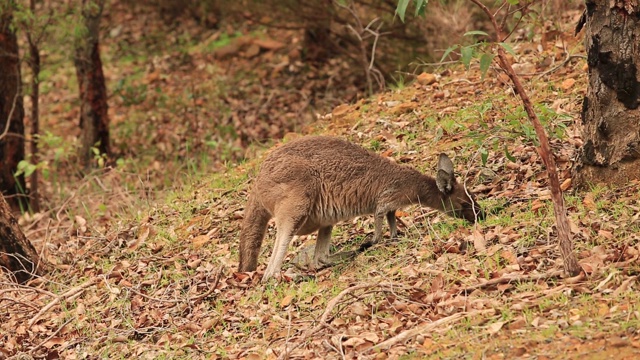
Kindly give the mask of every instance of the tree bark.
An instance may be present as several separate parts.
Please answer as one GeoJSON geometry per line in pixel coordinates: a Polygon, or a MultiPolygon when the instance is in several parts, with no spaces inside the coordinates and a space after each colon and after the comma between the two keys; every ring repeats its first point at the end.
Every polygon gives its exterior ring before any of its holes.
{"type": "Polygon", "coordinates": [[[80,158],[85,167],[90,167],[93,157],[92,148],[97,148],[100,154],[110,156],[110,144],[108,110],[106,87],[99,50],[99,24],[104,6],[105,0],[82,0],[82,17],[87,31],[84,37],[76,40],[74,61],[78,80],[81,103],[80,124],[82,130],[81,141],[80,158]]]}
{"type": "Polygon", "coordinates": [[[24,159],[25,153],[24,130],[24,115],[23,100],[21,92],[21,80],[19,54],[16,34],[11,28],[13,17],[12,12],[15,5],[12,1],[3,1],[0,5],[0,195],[9,196],[8,200],[14,209],[25,208],[26,203],[23,196],[25,189],[24,176],[14,177],[19,162],[24,159]]]}
{"type": "Polygon", "coordinates": [[[19,283],[24,283],[31,279],[34,275],[42,275],[50,269],[50,265],[46,263],[43,259],[40,259],[35,249],[25,236],[21,230],[16,219],[13,215],[4,197],[0,195],[0,267],[8,270],[12,272],[19,283]]]}
{"type": "MultiPolygon", "coordinates": [[[[37,40],[34,37],[35,28],[31,28],[27,33],[27,38],[29,46],[30,60],[29,62],[32,74],[31,87],[31,101],[32,105],[31,110],[31,162],[37,165],[39,161],[38,141],[39,139],[39,77],[41,65],[40,56],[37,40]]],[[[40,206],[38,190],[38,180],[39,170],[36,169],[29,178],[30,190],[30,198],[31,210],[36,213],[40,211],[40,206]]],[[[30,0],[30,9],[31,13],[35,18],[35,4],[36,0],[30,0]]]]}
{"type": "Polygon", "coordinates": [[[627,0],[614,1],[608,0],[586,0],[586,9],[585,46],[588,54],[589,84],[587,93],[583,101],[582,118],[584,143],[579,152],[579,157],[573,172],[574,184],[579,187],[584,187],[590,184],[603,183],[611,185],[623,185],[634,179],[640,179],[640,83],[638,79],[638,69],[640,65],[640,47],[638,43],[640,36],[640,10],[637,1],[627,0]]]}

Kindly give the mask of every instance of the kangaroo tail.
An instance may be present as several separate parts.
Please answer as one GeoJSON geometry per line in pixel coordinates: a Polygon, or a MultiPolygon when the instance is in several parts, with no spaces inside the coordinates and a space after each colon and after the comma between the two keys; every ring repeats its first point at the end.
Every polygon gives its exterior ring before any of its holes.
{"type": "Polygon", "coordinates": [[[255,271],[257,267],[257,263],[260,250],[266,231],[269,220],[272,216],[260,203],[253,194],[249,198],[249,200],[245,209],[244,218],[240,234],[239,255],[239,272],[255,271]]]}

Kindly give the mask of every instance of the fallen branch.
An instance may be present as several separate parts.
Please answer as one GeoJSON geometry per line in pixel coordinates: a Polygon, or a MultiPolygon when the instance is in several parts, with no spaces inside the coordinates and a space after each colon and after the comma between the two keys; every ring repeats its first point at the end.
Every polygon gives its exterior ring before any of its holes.
{"type": "Polygon", "coordinates": [[[9,286],[12,288],[8,288],[0,290],[0,294],[4,293],[5,292],[11,292],[16,291],[14,292],[29,291],[36,292],[52,297],[56,297],[56,294],[49,292],[49,291],[38,288],[14,283],[10,282],[6,282],[0,281],[0,286],[9,286]]]}
{"type": "Polygon", "coordinates": [[[67,325],[72,321],[75,320],[75,317],[71,317],[65,322],[55,331],[48,337],[39,344],[37,345],[33,348],[28,351],[27,354],[31,355],[37,350],[49,341],[54,337],[67,325]]]}
{"type": "Polygon", "coordinates": [[[331,326],[326,322],[333,310],[337,305],[345,296],[358,290],[371,288],[374,287],[391,287],[393,283],[365,283],[352,286],[343,290],[328,302],[325,310],[319,320],[319,323],[311,329],[306,331],[298,342],[290,348],[287,348],[286,343],[284,349],[278,357],[278,360],[282,360],[287,358],[291,352],[304,344],[307,338],[326,327],[327,326],[331,326]]]}
{"type": "Polygon", "coordinates": [[[527,275],[505,276],[487,281],[487,282],[477,284],[469,286],[459,290],[459,293],[468,293],[478,289],[481,289],[489,287],[500,284],[504,284],[514,282],[522,282],[529,281],[546,280],[559,277],[563,274],[564,271],[558,270],[547,273],[532,275],[527,275]]]}
{"type": "Polygon", "coordinates": [[[87,288],[93,285],[98,282],[98,278],[93,278],[85,283],[73,288],[62,294],[50,302],[39,311],[34,317],[29,320],[27,328],[31,328],[35,322],[39,320],[40,316],[41,316],[57,304],[64,299],[71,297],[83,291],[87,288]]]}
{"type": "Polygon", "coordinates": [[[404,331],[399,334],[376,345],[366,350],[366,352],[377,351],[377,350],[386,349],[396,344],[404,342],[418,335],[432,330],[440,326],[451,323],[466,317],[473,317],[478,315],[491,314],[495,313],[495,309],[488,309],[484,310],[478,310],[470,312],[461,313],[457,313],[447,317],[437,320],[433,322],[424,324],[408,330],[404,331]]]}
{"type": "Polygon", "coordinates": [[[563,61],[559,64],[558,65],[543,72],[538,74],[533,74],[538,77],[542,77],[547,75],[550,73],[554,72],[569,63],[572,59],[577,58],[587,59],[585,58],[587,57],[583,55],[579,55],[571,54],[566,57],[564,61],[563,61]]]}
{"type": "Polygon", "coordinates": [[[220,266],[214,280],[213,285],[208,291],[194,298],[189,299],[193,302],[201,300],[207,297],[216,290],[217,286],[218,285],[224,269],[224,266],[220,266]]]}

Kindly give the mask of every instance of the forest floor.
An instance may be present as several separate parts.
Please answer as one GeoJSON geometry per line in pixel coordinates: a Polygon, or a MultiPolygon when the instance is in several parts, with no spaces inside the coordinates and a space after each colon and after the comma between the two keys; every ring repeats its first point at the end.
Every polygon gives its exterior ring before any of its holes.
{"type": "MultiPolygon", "coordinates": [[[[320,75],[298,74],[291,41],[275,42],[276,33],[243,36],[217,31],[200,42],[172,35],[165,41],[181,48],[144,50],[131,45],[158,36],[130,15],[132,21],[109,28],[104,50],[118,167],[78,176],[73,153],[78,124],[73,67],[61,50],[49,52],[43,78],[43,139],[46,211],[19,219],[28,237],[57,270],[22,287],[11,283],[4,273],[0,281],[0,360],[20,353],[48,359],[140,358],[144,359],[411,358],[516,359],[634,359],[640,357],[640,308],[638,282],[640,247],[640,195],[637,182],[616,190],[600,186],[578,191],[571,186],[570,167],[581,142],[580,111],[587,85],[584,47],[569,29],[554,34],[553,40],[542,43],[538,37],[514,45],[518,70],[549,134],[559,170],[578,258],[585,272],[574,278],[562,276],[552,205],[534,131],[505,77],[493,66],[483,79],[476,63],[468,70],[459,65],[433,68],[413,82],[399,82],[389,91],[363,100],[347,99],[336,107],[340,92],[331,94],[316,122],[310,117],[297,125],[296,134],[287,132],[292,123],[253,121],[261,127],[243,130],[247,138],[211,136],[221,125],[210,122],[224,109],[227,129],[232,134],[247,117],[292,120],[304,112],[309,117],[309,96],[322,81],[320,75]],[[313,235],[294,240],[285,262],[285,280],[258,283],[273,242],[274,228],[270,225],[257,273],[236,273],[238,234],[250,183],[265,152],[274,143],[244,148],[243,140],[284,136],[286,141],[302,134],[323,134],[343,137],[401,163],[433,174],[437,155],[444,151],[454,159],[459,181],[464,181],[490,215],[486,220],[472,226],[425,208],[411,207],[398,212],[400,239],[384,241],[347,263],[313,273],[300,272],[288,261],[315,239],[313,235]],[[272,66],[285,62],[289,77],[269,77],[272,66]],[[230,36],[246,44],[234,48],[230,36]]],[[[362,217],[336,227],[333,236],[336,251],[357,247],[373,230],[372,217],[362,217]]],[[[574,24],[580,13],[568,15],[566,24],[574,24]]]]}

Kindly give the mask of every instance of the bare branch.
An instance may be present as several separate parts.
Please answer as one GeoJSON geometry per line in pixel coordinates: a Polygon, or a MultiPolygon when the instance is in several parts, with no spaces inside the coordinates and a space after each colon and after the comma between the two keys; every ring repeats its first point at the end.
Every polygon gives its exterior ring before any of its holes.
{"type": "Polygon", "coordinates": [[[368,349],[367,352],[375,351],[389,348],[394,345],[408,340],[420,334],[428,332],[440,326],[454,322],[467,317],[474,317],[480,315],[488,315],[496,313],[494,309],[489,309],[485,310],[478,310],[469,312],[457,313],[430,323],[423,324],[414,328],[404,331],[399,334],[376,345],[368,349]]]}

